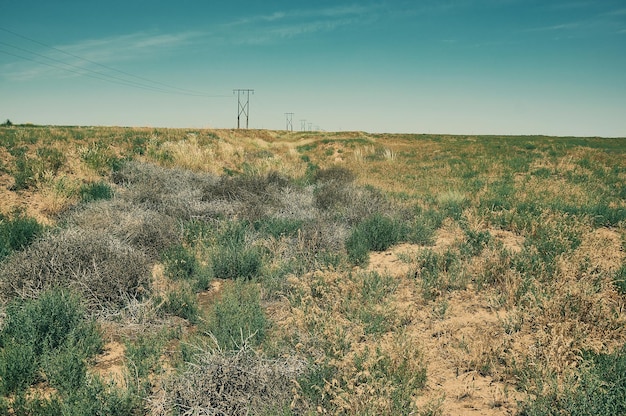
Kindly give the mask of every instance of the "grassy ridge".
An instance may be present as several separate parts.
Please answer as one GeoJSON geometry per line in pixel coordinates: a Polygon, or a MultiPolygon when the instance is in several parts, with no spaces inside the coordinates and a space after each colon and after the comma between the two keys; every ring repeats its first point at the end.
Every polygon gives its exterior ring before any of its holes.
{"type": "MultiPolygon", "coordinates": [[[[0,128],[0,181],[4,185],[0,229],[0,281],[3,308],[0,351],[0,383],[3,409],[34,414],[74,412],[175,415],[201,409],[233,414],[440,414],[469,399],[485,413],[554,414],[558,412],[620,414],[619,399],[626,387],[618,375],[626,339],[624,292],[626,224],[626,139],[415,135],[371,135],[364,133],[295,133],[262,131],[48,127],[0,128]],[[93,352],[45,346],[47,341],[32,341],[32,348],[47,348],[47,358],[28,371],[29,379],[16,381],[8,357],[28,353],[14,348],[11,322],[35,303],[67,294],[76,302],[77,332],[89,321],[90,334],[125,344],[121,378],[109,386],[106,373],[99,372],[93,352]],[[484,400],[433,388],[437,372],[452,382],[471,374],[504,392],[496,399],[484,400]],[[470,298],[483,316],[482,322],[457,315],[470,298]],[[395,260],[392,268],[383,269],[377,251],[395,260]],[[58,362],[72,363],[69,374],[59,373],[58,362]],[[68,395],[66,384],[75,383],[76,394],[68,395]],[[405,252],[386,252],[395,247],[406,247],[405,252]]],[[[51,316],[52,327],[67,318],[51,316]]]]}

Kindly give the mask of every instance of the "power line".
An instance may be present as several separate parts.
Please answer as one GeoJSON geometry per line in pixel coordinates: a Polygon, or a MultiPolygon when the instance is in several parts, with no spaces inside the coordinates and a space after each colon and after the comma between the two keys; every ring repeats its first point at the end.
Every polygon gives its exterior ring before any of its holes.
{"type": "Polygon", "coordinates": [[[93,78],[124,85],[163,93],[204,97],[230,97],[227,95],[212,95],[196,91],[184,89],[135,75],[94,61],[63,50],[49,45],[5,28],[0,27],[0,30],[42,46],[83,61],[120,74],[156,85],[160,85],[169,89],[169,90],[122,78],[112,75],[96,71],[83,67],[69,63],[34,52],[27,49],[12,45],[4,42],[0,42],[1,44],[65,65],[80,70],[81,72],[68,69],[7,52],[5,51],[0,51],[6,54],[73,73],[80,75],[88,75],[83,72],[87,72],[98,75],[97,77],[91,76],[93,78]]]}
{"type": "Polygon", "coordinates": [[[23,48],[8,44],[4,42],[0,42],[0,44],[46,59],[50,61],[59,63],[68,67],[63,67],[34,59],[2,50],[0,52],[9,55],[64,71],[79,75],[127,86],[165,93],[171,93],[170,91],[151,86],[130,81],[86,68],[64,62],[60,60],[43,55],[23,48]]]}

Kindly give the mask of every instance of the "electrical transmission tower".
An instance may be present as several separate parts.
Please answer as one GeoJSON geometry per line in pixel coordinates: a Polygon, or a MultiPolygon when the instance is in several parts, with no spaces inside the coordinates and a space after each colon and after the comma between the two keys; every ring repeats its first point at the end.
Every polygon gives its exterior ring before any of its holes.
{"type": "Polygon", "coordinates": [[[240,126],[240,119],[242,114],[245,115],[246,121],[246,129],[248,129],[249,117],[249,101],[250,93],[254,94],[254,89],[234,89],[232,93],[237,94],[238,102],[238,106],[237,127],[239,130],[240,126]]]}
{"type": "Polygon", "coordinates": [[[300,120],[301,124],[301,131],[306,131],[306,119],[302,119],[300,120]]]}
{"type": "Polygon", "coordinates": [[[293,121],[292,121],[294,113],[285,113],[286,119],[286,130],[289,131],[293,131],[293,121]]]}

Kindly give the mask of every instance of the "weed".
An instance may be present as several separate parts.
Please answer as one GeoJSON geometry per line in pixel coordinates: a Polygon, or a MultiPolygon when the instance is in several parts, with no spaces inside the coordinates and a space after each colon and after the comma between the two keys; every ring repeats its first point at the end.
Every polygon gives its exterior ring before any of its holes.
{"type": "Polygon", "coordinates": [[[491,240],[491,234],[487,231],[473,230],[469,229],[465,229],[464,231],[466,238],[466,242],[462,243],[460,248],[460,252],[462,256],[471,257],[477,256],[481,254],[483,250],[487,247],[491,240]]]}
{"type": "Polygon", "coordinates": [[[40,175],[47,171],[51,172],[53,174],[57,174],[59,170],[63,167],[66,161],[66,157],[64,153],[58,149],[54,148],[43,147],[39,147],[36,152],[38,158],[35,164],[35,171],[40,175]]]}
{"type": "Polygon", "coordinates": [[[446,291],[465,287],[465,279],[460,270],[460,262],[458,254],[449,249],[440,254],[431,250],[422,250],[415,260],[415,277],[419,279],[423,292],[424,299],[431,300],[446,291]]]}
{"type": "Polygon", "coordinates": [[[623,415],[626,411],[626,380],[624,376],[626,369],[626,349],[622,348],[612,354],[599,354],[587,353],[585,363],[577,371],[576,378],[567,380],[564,386],[557,387],[556,383],[548,384],[549,388],[545,388],[541,395],[522,403],[520,415],[558,415],[563,414],[576,415],[623,415]]]}
{"type": "Polygon", "coordinates": [[[383,251],[400,241],[403,236],[403,229],[400,223],[377,213],[357,225],[346,242],[346,248],[350,261],[354,264],[366,264],[369,256],[368,251],[383,251]]]}
{"type": "Polygon", "coordinates": [[[200,313],[196,298],[193,292],[189,289],[182,288],[178,290],[172,291],[167,293],[164,299],[161,299],[158,295],[154,300],[158,305],[161,312],[168,315],[178,316],[191,322],[192,323],[198,323],[199,313],[200,313]]]}
{"type": "Polygon", "coordinates": [[[12,173],[14,179],[14,183],[10,189],[16,191],[28,189],[34,186],[36,182],[35,173],[33,163],[26,155],[22,154],[15,159],[15,168],[12,173]]]}
{"type": "Polygon", "coordinates": [[[95,142],[87,147],[81,149],[81,158],[84,163],[100,175],[105,175],[113,171],[119,170],[121,166],[121,162],[108,148],[105,144],[99,142],[95,142]]]}
{"type": "Polygon", "coordinates": [[[262,265],[262,259],[260,251],[254,247],[249,247],[246,242],[247,224],[240,222],[233,222],[228,224],[218,237],[218,247],[216,251],[212,256],[213,273],[216,277],[233,279],[240,278],[250,279],[258,274],[262,265]]]}
{"type": "Polygon", "coordinates": [[[97,182],[95,183],[85,184],[80,187],[79,191],[80,197],[83,202],[90,202],[100,200],[105,200],[113,198],[113,191],[110,185],[104,182],[97,182]]]}
{"type": "Polygon", "coordinates": [[[227,286],[218,301],[212,306],[205,329],[214,336],[217,343],[223,350],[237,350],[245,340],[251,346],[259,345],[264,340],[269,327],[269,323],[260,304],[260,296],[257,288],[253,285],[237,281],[231,285],[227,286]]]}
{"type": "Polygon", "coordinates": [[[166,249],[162,256],[162,260],[165,267],[165,272],[166,276],[173,280],[188,280],[197,272],[199,265],[193,253],[192,253],[181,244],[177,244],[166,249]]]}
{"type": "Polygon", "coordinates": [[[613,283],[617,291],[622,295],[626,295],[626,264],[625,264],[620,267],[620,269],[616,271],[613,277],[613,283]]]}
{"type": "Polygon", "coordinates": [[[10,219],[0,214],[0,261],[14,250],[23,250],[34,241],[36,237],[42,234],[44,227],[33,218],[28,217],[21,212],[15,212],[10,219]]]}

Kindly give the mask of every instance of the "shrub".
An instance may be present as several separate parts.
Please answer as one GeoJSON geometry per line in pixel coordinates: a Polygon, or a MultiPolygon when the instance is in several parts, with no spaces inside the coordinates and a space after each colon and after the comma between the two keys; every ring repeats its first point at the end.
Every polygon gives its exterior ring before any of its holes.
{"type": "Polygon", "coordinates": [[[109,234],[146,254],[153,259],[158,259],[163,251],[172,245],[179,242],[182,234],[178,223],[174,218],[156,211],[139,207],[122,200],[117,199],[110,201],[100,201],[88,204],[73,212],[67,221],[69,224],[77,226],[88,232],[94,232],[98,234],[109,234]]]}
{"type": "Polygon", "coordinates": [[[400,241],[403,236],[404,232],[402,225],[398,222],[377,213],[357,225],[346,242],[346,248],[350,261],[354,264],[363,264],[367,262],[366,251],[383,251],[400,241]]]}
{"type": "Polygon", "coordinates": [[[289,409],[293,398],[293,381],[304,371],[304,363],[293,357],[282,359],[270,359],[256,353],[246,344],[234,351],[225,351],[216,346],[200,345],[196,347],[198,351],[182,373],[175,375],[166,382],[165,396],[148,401],[154,404],[151,414],[165,416],[171,410],[182,413],[189,409],[194,409],[198,414],[243,416],[244,415],[271,415],[292,413],[277,413],[277,409],[289,409]]]}
{"type": "Polygon", "coordinates": [[[23,251],[14,253],[0,267],[0,292],[5,299],[36,297],[41,291],[57,287],[71,288],[82,294],[90,309],[115,308],[125,305],[129,299],[144,296],[149,288],[151,273],[147,257],[138,251],[104,233],[90,232],[74,229],[68,229],[55,233],[51,233],[40,239],[23,251]]]}
{"type": "Polygon", "coordinates": [[[240,281],[236,281],[231,285],[227,286],[221,296],[212,307],[207,324],[206,330],[214,336],[219,347],[226,350],[236,350],[242,346],[245,339],[250,346],[255,346],[261,343],[265,338],[269,323],[260,304],[260,296],[257,287],[240,281]]]}
{"type": "Polygon", "coordinates": [[[102,347],[102,342],[95,323],[86,319],[84,310],[78,297],[67,292],[57,289],[42,293],[40,299],[30,300],[17,300],[9,303],[5,325],[0,333],[0,383],[4,394],[20,392],[35,381],[37,370],[41,368],[52,385],[62,391],[69,392],[82,384],[85,373],[84,359],[95,355],[102,347]]]}
{"type": "Polygon", "coordinates": [[[142,208],[185,221],[192,218],[205,217],[214,213],[207,211],[211,208],[209,203],[202,201],[203,189],[215,183],[217,179],[213,176],[208,174],[200,174],[180,169],[169,169],[146,163],[128,161],[123,164],[119,171],[113,172],[112,177],[114,183],[125,186],[126,190],[123,196],[126,201],[142,208]]]}
{"type": "Polygon", "coordinates": [[[202,201],[212,201],[219,200],[240,205],[237,215],[242,219],[253,221],[258,220],[266,216],[270,211],[281,205],[279,197],[282,189],[290,187],[290,180],[277,172],[271,172],[265,176],[255,175],[222,176],[216,183],[206,185],[203,190],[202,201]]]}

